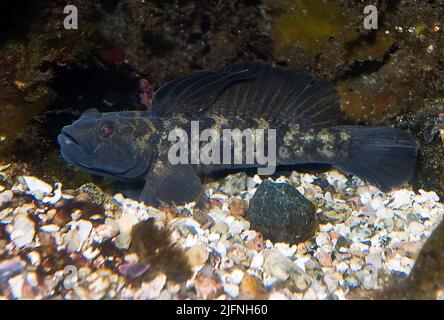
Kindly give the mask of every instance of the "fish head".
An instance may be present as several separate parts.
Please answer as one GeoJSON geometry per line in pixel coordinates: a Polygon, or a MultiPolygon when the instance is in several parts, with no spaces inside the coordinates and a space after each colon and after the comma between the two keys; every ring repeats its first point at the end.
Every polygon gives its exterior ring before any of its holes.
{"type": "Polygon", "coordinates": [[[101,113],[94,109],[84,112],[79,119],[70,125],[63,127],[58,139],[63,159],[69,163],[93,174],[114,178],[118,180],[128,182],[143,179],[144,175],[149,169],[157,154],[157,145],[156,139],[159,135],[158,129],[154,125],[149,116],[145,113],[133,111],[101,113]]]}

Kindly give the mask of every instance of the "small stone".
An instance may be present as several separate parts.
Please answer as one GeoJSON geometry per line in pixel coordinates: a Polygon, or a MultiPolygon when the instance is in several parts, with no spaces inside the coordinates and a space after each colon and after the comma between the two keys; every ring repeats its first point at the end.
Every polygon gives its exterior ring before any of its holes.
{"type": "Polygon", "coordinates": [[[275,250],[276,249],[285,256],[290,257],[297,251],[297,249],[296,245],[289,246],[289,244],[287,243],[275,243],[274,246],[275,250]]]}
{"type": "Polygon", "coordinates": [[[94,228],[92,234],[92,238],[95,242],[100,243],[108,239],[112,238],[118,234],[118,232],[117,228],[114,228],[112,224],[106,223],[98,226],[94,228]]]}
{"type": "Polygon", "coordinates": [[[77,227],[79,239],[82,242],[86,241],[86,240],[91,232],[92,228],[92,224],[90,221],[84,220],[79,220],[77,223],[77,227]]]}
{"type": "Polygon", "coordinates": [[[233,222],[229,224],[229,232],[227,232],[233,236],[233,237],[240,234],[241,233],[245,230],[249,229],[250,228],[250,224],[248,221],[244,220],[234,220],[233,222]]]}
{"type": "MultiPolygon", "coordinates": [[[[97,276],[97,278],[88,286],[88,290],[91,295],[91,299],[96,299],[94,300],[102,299],[106,294],[111,284],[109,277],[108,278],[106,274],[101,274],[97,276]]],[[[95,274],[92,275],[95,276],[95,274]]]]}
{"type": "Polygon", "coordinates": [[[230,273],[226,278],[226,281],[230,283],[239,284],[240,284],[244,276],[244,272],[243,271],[239,269],[236,269],[230,273]]]}
{"type": "Polygon", "coordinates": [[[267,274],[278,279],[279,280],[283,281],[287,280],[290,274],[294,272],[298,269],[291,259],[288,258],[278,252],[270,252],[266,257],[264,263],[264,269],[267,274]]]}
{"type": "Polygon", "coordinates": [[[126,215],[128,216],[123,216],[116,220],[115,221],[117,224],[120,234],[124,234],[129,235],[131,232],[133,226],[139,222],[137,217],[132,215],[126,215]]]}
{"type": "Polygon", "coordinates": [[[351,250],[357,252],[367,252],[369,250],[369,246],[366,244],[359,242],[355,242],[351,244],[350,247],[351,250]]]}
{"type": "Polygon", "coordinates": [[[295,276],[294,282],[299,291],[303,291],[307,289],[308,288],[308,284],[305,276],[304,275],[300,275],[296,277],[295,276]]]}
{"type": "Polygon", "coordinates": [[[87,240],[91,232],[92,228],[92,222],[85,220],[80,220],[75,224],[73,224],[69,233],[66,238],[67,244],[67,248],[68,252],[75,252],[79,251],[82,247],[83,243],[87,240]]]}
{"type": "Polygon", "coordinates": [[[327,171],[326,176],[328,183],[334,186],[336,190],[337,191],[341,190],[345,188],[348,180],[346,176],[340,172],[336,170],[332,170],[328,172],[327,171]]]}
{"type": "Polygon", "coordinates": [[[413,199],[414,193],[410,191],[402,189],[393,192],[392,197],[393,201],[389,204],[390,207],[394,209],[399,209],[411,203],[412,199],[413,199]]]}
{"type": "Polygon", "coordinates": [[[39,266],[41,262],[41,260],[40,255],[38,251],[33,251],[28,254],[28,257],[30,261],[33,266],[39,266]]]}
{"type": "Polygon", "coordinates": [[[139,220],[136,216],[132,215],[124,215],[126,216],[122,216],[116,220],[111,222],[111,220],[109,223],[112,227],[115,223],[116,228],[119,230],[119,235],[115,237],[115,242],[117,247],[121,249],[126,249],[130,246],[131,238],[130,234],[133,227],[135,225],[139,222],[139,220]]]}
{"type": "Polygon", "coordinates": [[[341,273],[342,273],[342,274],[346,272],[349,268],[348,264],[345,262],[343,261],[339,263],[336,266],[336,270],[341,273]]]}
{"type": "Polygon", "coordinates": [[[425,230],[425,226],[419,222],[413,221],[408,224],[407,229],[410,237],[412,241],[418,241],[421,237],[423,234],[425,230]]]}
{"type": "Polygon", "coordinates": [[[327,252],[321,251],[320,251],[317,256],[318,259],[320,264],[324,267],[331,267],[332,265],[332,261],[331,254],[327,252]]]}
{"type": "Polygon", "coordinates": [[[271,292],[268,298],[268,300],[289,300],[289,297],[283,293],[274,291],[272,292],[271,292]]]}
{"type": "Polygon", "coordinates": [[[213,219],[208,214],[204,214],[200,212],[195,212],[193,216],[193,219],[198,222],[201,226],[202,229],[207,229],[213,227],[215,223],[213,219]]]}
{"type": "Polygon", "coordinates": [[[378,270],[382,268],[382,263],[380,254],[373,253],[366,256],[365,259],[366,264],[369,264],[375,267],[376,270],[378,270]]]}
{"type": "Polygon", "coordinates": [[[199,245],[197,245],[187,250],[185,253],[192,268],[193,267],[198,267],[204,265],[207,260],[208,260],[209,254],[207,250],[203,247],[199,245]]]}
{"type": "Polygon", "coordinates": [[[14,258],[10,259],[4,260],[0,262],[0,283],[7,281],[8,279],[17,275],[21,273],[25,270],[25,263],[21,260],[17,258],[14,258]]]}
{"type": "Polygon", "coordinates": [[[264,286],[259,278],[255,276],[251,275],[247,273],[243,278],[241,283],[240,286],[240,290],[241,298],[244,299],[263,299],[266,291],[264,286]]]}
{"type": "Polygon", "coordinates": [[[149,268],[149,266],[145,264],[136,262],[134,263],[129,263],[119,266],[118,271],[123,275],[132,279],[135,279],[143,275],[149,268]]]}
{"type": "Polygon", "coordinates": [[[0,209],[7,205],[12,201],[13,197],[13,192],[9,190],[7,190],[0,193],[0,209]]]}
{"type": "Polygon", "coordinates": [[[332,203],[334,204],[329,204],[325,207],[323,209],[319,214],[318,217],[320,222],[323,223],[333,223],[331,224],[341,223],[345,221],[351,215],[352,211],[350,207],[347,204],[343,203],[332,203]]]}
{"type": "Polygon", "coordinates": [[[260,253],[258,253],[252,258],[250,266],[251,269],[258,269],[262,267],[264,262],[264,256],[260,253]]]}
{"type": "Polygon", "coordinates": [[[303,256],[303,257],[296,259],[295,263],[304,273],[305,271],[305,267],[306,263],[310,261],[310,257],[306,256],[303,256]]]}
{"type": "Polygon", "coordinates": [[[53,218],[53,223],[61,227],[67,224],[71,219],[69,215],[68,211],[64,210],[61,210],[57,211],[53,218]]]}
{"type": "Polygon", "coordinates": [[[370,201],[370,205],[373,210],[376,211],[383,207],[384,205],[381,197],[375,197],[370,201]]]}
{"type": "Polygon", "coordinates": [[[329,233],[322,232],[318,234],[315,240],[316,240],[316,244],[320,247],[321,247],[329,243],[330,242],[330,238],[328,234],[329,233]]]}
{"type": "Polygon", "coordinates": [[[224,179],[222,181],[219,186],[219,190],[224,193],[228,195],[233,195],[238,194],[243,191],[246,191],[247,175],[245,172],[240,172],[238,173],[229,175],[224,179]]]}
{"type": "Polygon", "coordinates": [[[342,236],[340,236],[336,241],[336,246],[335,244],[336,250],[339,250],[341,248],[348,248],[352,242],[349,240],[342,236]]]}
{"type": "Polygon", "coordinates": [[[379,208],[376,212],[376,216],[381,219],[386,220],[392,219],[394,214],[392,210],[388,208],[382,207],[383,208],[379,208]]]}
{"type": "Polygon", "coordinates": [[[49,233],[54,233],[59,231],[60,229],[60,227],[58,225],[54,224],[47,224],[49,225],[45,225],[40,228],[41,231],[49,233]]]}
{"type": "Polygon", "coordinates": [[[212,270],[205,270],[198,273],[195,279],[194,283],[196,290],[198,299],[214,299],[220,295],[223,291],[221,283],[217,276],[213,274],[212,270]]]}
{"type": "Polygon", "coordinates": [[[422,189],[419,189],[420,196],[418,200],[416,201],[419,203],[425,203],[429,201],[436,202],[440,201],[439,200],[439,196],[435,193],[437,192],[433,191],[427,192],[422,189]]]}
{"type": "Polygon", "coordinates": [[[29,218],[26,214],[20,214],[14,219],[13,230],[11,236],[11,240],[18,248],[27,247],[31,245],[35,234],[35,230],[34,221],[29,218]]]}
{"type": "Polygon", "coordinates": [[[23,178],[32,196],[38,200],[42,200],[44,196],[50,195],[53,189],[52,186],[51,186],[45,182],[40,180],[40,179],[30,176],[23,176],[23,178]]]}
{"type": "Polygon", "coordinates": [[[129,234],[118,234],[120,235],[116,236],[114,240],[115,242],[116,247],[120,249],[128,249],[131,241],[131,238],[129,234]]]}
{"type": "Polygon", "coordinates": [[[56,183],[56,188],[54,191],[52,196],[47,196],[43,197],[42,202],[48,204],[54,204],[58,202],[62,197],[61,185],[60,183],[56,183]]]}
{"type": "Polygon", "coordinates": [[[147,283],[143,283],[141,289],[135,294],[135,298],[141,300],[149,300],[158,298],[160,295],[160,293],[164,287],[165,286],[167,277],[163,274],[159,274],[156,278],[151,281],[147,283]]]}
{"type": "Polygon", "coordinates": [[[227,283],[225,283],[224,286],[224,292],[231,296],[233,298],[234,298],[238,297],[239,293],[239,286],[235,284],[227,283]]]}
{"type": "Polygon", "coordinates": [[[229,228],[225,223],[219,222],[221,223],[217,223],[211,227],[210,231],[213,233],[217,233],[218,234],[223,235],[228,233],[229,228]]]}
{"type": "Polygon", "coordinates": [[[25,278],[23,274],[20,274],[20,275],[10,278],[8,282],[10,290],[11,293],[14,298],[18,299],[22,299],[23,297],[23,289],[25,282],[25,278]]]}
{"type": "Polygon", "coordinates": [[[284,183],[273,183],[265,180],[258,188],[250,202],[248,213],[248,217],[251,222],[251,227],[262,233],[264,237],[276,242],[281,242],[298,243],[314,236],[318,225],[314,206],[311,202],[301,195],[299,191],[291,185],[284,183]]]}
{"type": "Polygon", "coordinates": [[[232,199],[229,203],[229,208],[230,212],[233,216],[244,217],[246,214],[247,205],[245,201],[238,199],[232,199]]]}

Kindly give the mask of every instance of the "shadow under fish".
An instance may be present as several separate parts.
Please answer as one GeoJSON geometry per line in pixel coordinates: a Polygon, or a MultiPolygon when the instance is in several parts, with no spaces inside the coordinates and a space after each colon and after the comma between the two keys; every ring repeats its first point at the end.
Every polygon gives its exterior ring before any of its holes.
{"type": "MultiPolygon", "coordinates": [[[[248,148],[244,143],[240,149],[233,145],[229,161],[214,163],[192,162],[193,152],[185,153],[186,162],[171,164],[171,132],[180,129],[190,138],[186,141],[188,149],[193,149],[192,141],[196,135],[192,124],[198,122],[199,132],[208,129],[217,136],[222,136],[225,129],[251,130],[255,132],[260,129],[275,129],[275,161],[278,166],[292,166],[300,164],[314,164],[331,165],[346,173],[355,175],[377,186],[385,192],[410,180],[414,172],[417,155],[417,144],[410,134],[402,130],[384,127],[339,125],[340,109],[338,94],[329,81],[315,79],[309,74],[252,62],[240,64],[230,65],[211,71],[202,71],[168,82],[154,93],[151,112],[130,111],[101,113],[94,109],[85,111],[79,119],[72,124],[64,127],[58,138],[62,156],[67,162],[96,175],[113,178],[126,183],[144,181],[144,187],[138,198],[149,205],[172,204],[177,205],[199,200],[203,194],[199,176],[223,170],[239,170],[265,166],[256,156],[251,163],[246,161],[248,148]],[[233,161],[234,157],[240,155],[243,162],[233,161]]],[[[199,149],[209,143],[199,141],[199,149]]],[[[221,155],[224,147],[219,146],[221,155]]],[[[269,144],[266,139],[265,148],[269,144]]]]}

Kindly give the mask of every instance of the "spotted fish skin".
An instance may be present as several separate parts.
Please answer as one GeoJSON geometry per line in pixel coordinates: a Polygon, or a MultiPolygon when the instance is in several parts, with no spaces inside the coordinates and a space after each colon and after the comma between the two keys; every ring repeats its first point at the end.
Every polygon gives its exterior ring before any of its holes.
{"type": "MultiPolygon", "coordinates": [[[[288,165],[314,163],[332,165],[346,173],[354,174],[386,191],[407,181],[412,177],[415,167],[417,152],[416,142],[407,132],[392,128],[365,126],[339,126],[340,112],[339,99],[336,91],[329,82],[315,80],[311,75],[266,65],[249,62],[238,65],[231,65],[211,71],[198,72],[166,83],[155,93],[151,112],[126,111],[120,112],[100,113],[96,110],[87,111],[71,125],[64,127],[58,138],[62,156],[67,162],[95,174],[113,178],[125,182],[144,181],[144,187],[138,199],[152,205],[169,204],[181,204],[200,199],[203,191],[198,176],[221,170],[260,167],[260,163],[193,163],[190,158],[186,163],[172,164],[168,156],[171,147],[170,134],[173,129],[182,129],[191,138],[197,136],[192,130],[192,124],[198,122],[200,132],[209,128],[214,135],[223,136],[225,129],[245,131],[255,134],[259,129],[276,130],[276,165],[288,165]]],[[[245,160],[247,151],[243,143],[240,152],[245,160]]],[[[209,142],[199,141],[199,150],[209,142]]],[[[265,151],[269,147],[265,138],[265,151]]],[[[192,148],[191,139],[188,148],[192,148]]]]}
{"type": "MultiPolygon", "coordinates": [[[[340,131],[327,128],[323,129],[314,129],[302,130],[297,126],[289,127],[281,127],[277,129],[265,119],[229,119],[225,117],[217,116],[206,116],[202,118],[181,116],[161,120],[165,130],[160,134],[159,149],[159,157],[166,161],[171,143],[168,139],[168,134],[174,129],[181,129],[187,132],[187,136],[191,137],[191,121],[198,122],[200,133],[204,130],[210,129],[213,136],[222,138],[225,130],[231,130],[236,129],[242,132],[247,129],[251,130],[252,138],[252,142],[257,136],[257,130],[264,130],[265,133],[270,129],[276,129],[276,165],[290,165],[310,163],[334,163],[337,159],[346,157],[349,134],[346,130],[340,131]]],[[[245,162],[241,164],[236,164],[232,162],[228,164],[219,163],[215,164],[196,164],[194,167],[198,175],[211,173],[216,171],[252,167],[257,167],[258,163],[256,162],[250,165],[245,162]]],[[[246,147],[245,142],[242,145],[242,156],[245,161],[246,147]]],[[[208,142],[204,141],[199,143],[199,148],[202,149],[208,142]]],[[[221,143],[220,154],[222,158],[223,152],[223,143],[221,143]]],[[[267,150],[267,139],[264,140],[264,149],[267,150]]],[[[235,151],[232,143],[230,152],[232,155],[235,151]]],[[[256,153],[253,153],[253,160],[257,159],[256,153]]],[[[191,140],[187,149],[191,150],[191,140]]],[[[191,158],[189,157],[187,162],[191,163],[191,158]]]]}

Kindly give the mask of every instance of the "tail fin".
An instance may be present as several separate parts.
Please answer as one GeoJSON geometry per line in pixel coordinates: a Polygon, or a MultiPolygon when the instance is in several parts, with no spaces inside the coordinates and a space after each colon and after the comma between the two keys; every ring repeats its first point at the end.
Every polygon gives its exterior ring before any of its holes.
{"type": "Polygon", "coordinates": [[[378,127],[338,126],[333,129],[343,131],[349,133],[350,141],[346,157],[337,161],[334,165],[339,169],[347,173],[353,174],[369,182],[378,186],[381,190],[385,192],[411,179],[414,173],[417,155],[417,144],[410,134],[404,131],[397,129],[378,127]]]}

